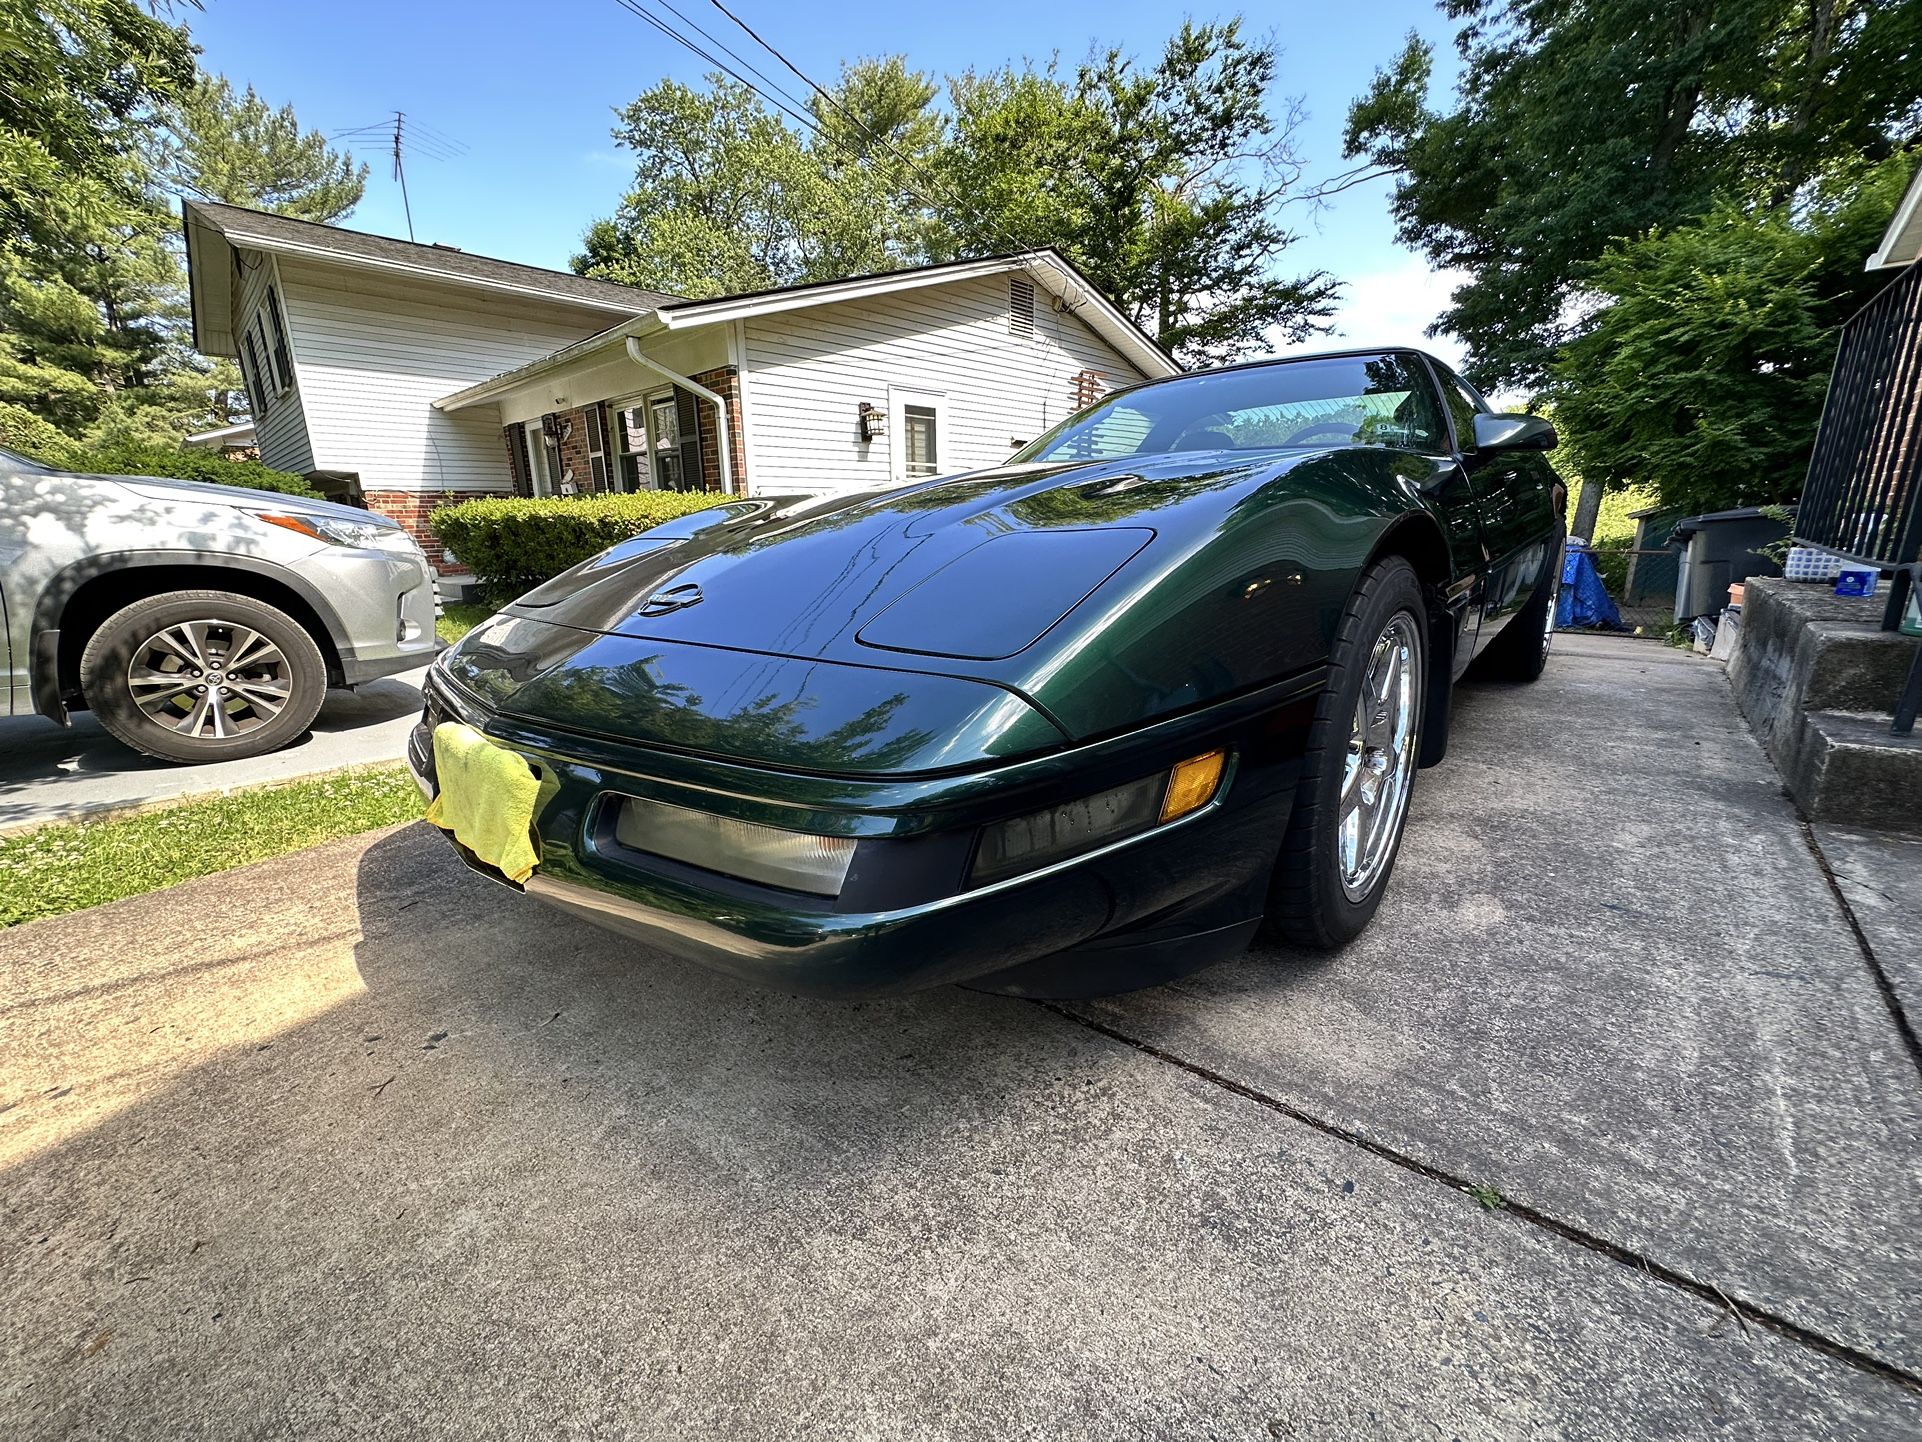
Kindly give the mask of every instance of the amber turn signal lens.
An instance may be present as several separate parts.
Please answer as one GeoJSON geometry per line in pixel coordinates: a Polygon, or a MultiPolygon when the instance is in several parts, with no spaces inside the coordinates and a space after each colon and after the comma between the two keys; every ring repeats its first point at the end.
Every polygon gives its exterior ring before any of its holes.
{"type": "Polygon", "coordinates": [[[1171,771],[1160,814],[1160,821],[1166,823],[1188,814],[1207,804],[1215,796],[1225,767],[1226,752],[1218,750],[1180,762],[1171,771]]]}

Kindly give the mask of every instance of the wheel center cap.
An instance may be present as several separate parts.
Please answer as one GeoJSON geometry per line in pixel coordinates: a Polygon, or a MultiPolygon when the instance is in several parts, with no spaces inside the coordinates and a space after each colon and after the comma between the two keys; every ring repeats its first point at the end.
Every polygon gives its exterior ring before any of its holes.
{"type": "Polygon", "coordinates": [[[225,678],[223,673],[217,671],[210,674],[209,681],[214,684],[219,684],[223,682],[225,678]]]}

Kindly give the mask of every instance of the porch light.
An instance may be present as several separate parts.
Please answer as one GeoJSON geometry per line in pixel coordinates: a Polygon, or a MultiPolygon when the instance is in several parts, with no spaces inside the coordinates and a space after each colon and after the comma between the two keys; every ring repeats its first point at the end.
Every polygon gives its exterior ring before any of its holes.
{"type": "Polygon", "coordinates": [[[858,417],[863,443],[871,443],[878,439],[885,437],[887,430],[887,412],[864,401],[858,405],[858,417]]]}

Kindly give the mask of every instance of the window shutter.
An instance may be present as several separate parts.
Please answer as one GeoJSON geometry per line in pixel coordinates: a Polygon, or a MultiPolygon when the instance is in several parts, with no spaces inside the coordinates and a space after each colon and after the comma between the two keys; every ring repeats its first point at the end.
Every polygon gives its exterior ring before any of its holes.
{"type": "Polygon", "coordinates": [[[521,497],[533,497],[533,486],[528,464],[527,435],[525,423],[515,423],[505,428],[509,453],[511,478],[514,494],[521,497]]]}
{"type": "Polygon", "coordinates": [[[1029,338],[1034,335],[1035,321],[1035,294],[1032,282],[1012,275],[1009,279],[1009,332],[1014,335],[1029,338]]]}
{"type": "Polygon", "coordinates": [[[609,467],[606,412],[604,403],[597,402],[587,407],[585,413],[587,434],[586,439],[590,476],[590,486],[593,493],[598,494],[611,490],[609,467]]]}
{"type": "Polygon", "coordinates": [[[272,360],[279,389],[285,390],[294,384],[294,376],[283,316],[275,287],[270,284],[265,293],[267,311],[271,329],[271,346],[272,360]]]}
{"type": "Polygon", "coordinates": [[[690,491],[706,490],[700,430],[700,408],[698,400],[691,392],[677,387],[674,391],[683,487],[690,491]]]}
{"type": "Polygon", "coordinates": [[[261,348],[258,342],[259,327],[257,323],[244,334],[245,350],[250,361],[254,387],[257,393],[254,402],[255,419],[264,418],[272,391],[269,374],[266,369],[261,348]]]}

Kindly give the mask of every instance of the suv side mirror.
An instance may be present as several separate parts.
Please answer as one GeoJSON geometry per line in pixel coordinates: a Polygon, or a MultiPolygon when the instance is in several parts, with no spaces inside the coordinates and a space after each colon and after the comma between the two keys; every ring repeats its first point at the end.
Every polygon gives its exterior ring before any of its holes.
{"type": "Polygon", "coordinates": [[[1551,451],[1558,445],[1558,435],[1553,425],[1541,417],[1516,413],[1478,414],[1474,418],[1474,439],[1477,449],[1487,451],[1518,450],[1551,451]]]}

